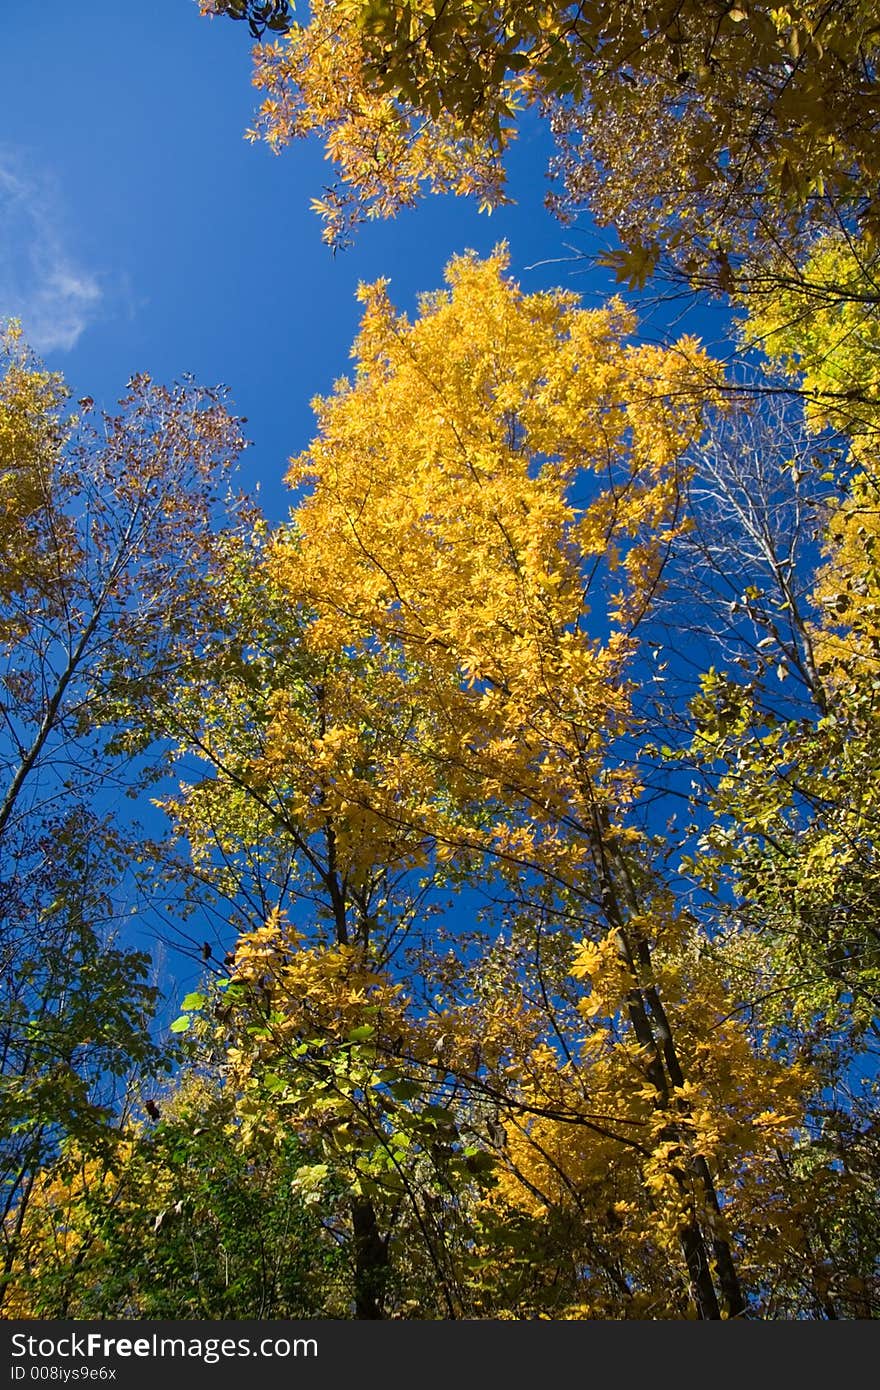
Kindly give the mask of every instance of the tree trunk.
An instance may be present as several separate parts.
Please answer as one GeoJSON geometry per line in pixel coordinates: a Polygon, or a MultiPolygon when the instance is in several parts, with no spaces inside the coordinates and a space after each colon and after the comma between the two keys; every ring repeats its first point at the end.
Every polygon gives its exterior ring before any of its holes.
{"type": "Polygon", "coordinates": [[[351,1209],[354,1243],[355,1269],[355,1316],[359,1319],[383,1319],[389,1267],[387,1245],[380,1235],[373,1206],[368,1199],[352,1198],[351,1209]]]}

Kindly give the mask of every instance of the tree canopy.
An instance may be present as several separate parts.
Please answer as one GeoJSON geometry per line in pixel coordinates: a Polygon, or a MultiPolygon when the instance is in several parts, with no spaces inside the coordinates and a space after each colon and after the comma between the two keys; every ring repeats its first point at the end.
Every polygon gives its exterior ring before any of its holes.
{"type": "Polygon", "coordinates": [[[78,402],[8,327],[0,367],[0,900],[4,1315],[18,1318],[235,1319],[852,1320],[880,1316],[878,1189],[880,573],[877,558],[877,20],[866,3],[504,5],[317,0],[302,26],[285,0],[202,0],[202,10],[243,22],[255,40],[255,82],[267,94],[255,130],[274,146],[319,131],[340,177],[318,206],[336,243],[363,217],[394,213],[428,189],[504,199],[503,157],[526,107],[548,120],[557,142],[555,207],[564,219],[586,207],[613,231],[606,302],[587,309],[572,290],[526,291],[512,275],[509,248],[452,256],[442,284],[400,313],[386,278],[363,286],[349,373],[314,401],[314,438],[289,461],[290,515],[274,524],[230,484],[245,438],[223,390],[133,376],[115,414],[78,402]],[[618,285],[639,289],[655,274],[727,301],[740,361],[718,361],[691,335],[650,343],[618,285]],[[157,977],[145,935],[183,947],[199,978],[188,990],[157,977]]]}
{"type": "MultiPolygon", "coordinates": [[[[662,251],[669,252],[686,274],[733,275],[724,259],[753,246],[782,249],[807,226],[841,217],[877,237],[877,26],[873,8],[861,0],[773,5],[715,3],[477,4],[465,0],[394,3],[348,0],[312,6],[305,24],[285,5],[271,23],[287,33],[256,48],[255,84],[267,92],[255,131],[277,149],[294,137],[317,129],[340,172],[339,185],[322,206],[331,239],[361,215],[384,215],[412,201],[424,186],[477,194],[489,205],[503,196],[502,158],[521,110],[534,105],[550,123],[560,145],[558,209],[565,215],[587,203],[602,221],[616,228],[633,274],[643,274],[662,251]]],[[[203,3],[208,12],[237,14],[246,7],[203,3]]]]}

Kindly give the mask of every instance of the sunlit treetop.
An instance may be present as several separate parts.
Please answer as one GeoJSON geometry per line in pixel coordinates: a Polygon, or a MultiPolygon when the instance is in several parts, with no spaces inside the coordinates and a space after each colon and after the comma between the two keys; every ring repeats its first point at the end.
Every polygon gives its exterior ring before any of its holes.
{"type": "MultiPolygon", "coordinates": [[[[385,215],[409,204],[423,188],[475,193],[487,207],[503,198],[502,158],[523,108],[533,105],[550,123],[560,147],[558,211],[565,216],[588,203],[601,220],[615,228],[624,246],[617,267],[626,278],[644,279],[665,249],[689,275],[709,274],[722,291],[749,242],[786,239],[804,225],[845,215],[876,235],[878,227],[880,93],[877,74],[878,31],[874,6],[866,0],[795,0],[787,4],[693,0],[673,5],[664,0],[533,5],[524,0],[485,4],[480,0],[320,0],[301,25],[292,6],[274,6],[267,28],[290,31],[255,49],[255,85],[266,93],[254,132],[277,150],[297,135],[320,132],[340,180],[319,203],[329,240],[340,241],[362,216],[385,215]]],[[[255,6],[205,3],[201,8],[242,18],[255,6]]]]}
{"type": "MultiPolygon", "coordinates": [[[[421,711],[417,743],[405,740],[405,761],[379,771],[406,799],[418,801],[420,780],[444,774],[465,797],[508,806],[514,794],[543,808],[529,830],[498,821],[496,848],[526,858],[556,816],[590,824],[593,775],[604,765],[609,740],[631,720],[627,666],[679,520],[684,450],[700,429],[699,404],[714,380],[710,364],[694,342],[685,338],[668,351],[629,343],[634,320],[619,302],[585,312],[571,293],[524,294],[507,275],[504,249],[483,262],[468,254],[449,263],[446,289],[423,298],[414,321],[394,311],[385,282],[363,288],[364,315],[355,347],[355,375],[316,403],[319,431],[308,450],[294,461],[288,479],[299,491],[292,529],[279,537],[273,563],[277,583],[311,615],[305,640],[315,653],[352,649],[372,653],[392,700],[421,711]]],[[[583,858],[586,842],[546,831],[547,852],[583,858]]],[[[445,840],[440,801],[426,790],[433,835],[445,840]]],[[[283,709],[278,705],[277,756],[290,759],[283,709]]],[[[346,743],[331,751],[329,731],[322,743],[341,775],[346,743]]]]}
{"type": "Polygon", "coordinates": [[[741,330],[746,347],[758,348],[773,364],[799,383],[803,392],[807,423],[815,431],[830,427],[850,437],[854,456],[872,466],[880,436],[880,292],[878,280],[878,247],[866,237],[854,239],[837,230],[817,239],[797,274],[782,275],[780,267],[748,297],[748,313],[741,330]]]}
{"type": "Polygon", "coordinates": [[[61,413],[68,394],[61,378],[47,371],[25,348],[18,325],[11,324],[0,339],[0,599],[4,600],[39,580],[44,567],[46,536],[41,538],[37,515],[51,505],[61,446],[66,430],[61,413]]]}

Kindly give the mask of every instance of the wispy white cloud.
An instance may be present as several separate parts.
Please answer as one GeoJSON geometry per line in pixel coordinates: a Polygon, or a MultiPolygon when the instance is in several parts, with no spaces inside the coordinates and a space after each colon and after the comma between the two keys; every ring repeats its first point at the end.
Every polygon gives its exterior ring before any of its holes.
{"type": "Polygon", "coordinates": [[[76,263],[65,245],[63,202],[49,175],[25,168],[21,157],[0,147],[0,317],[21,319],[27,340],[37,352],[72,349],[97,314],[103,293],[96,274],[76,263]]]}

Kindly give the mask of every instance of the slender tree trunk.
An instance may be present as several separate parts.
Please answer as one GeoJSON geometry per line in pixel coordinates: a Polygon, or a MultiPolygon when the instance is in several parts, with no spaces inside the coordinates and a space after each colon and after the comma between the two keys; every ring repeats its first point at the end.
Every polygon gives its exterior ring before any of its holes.
{"type": "MultiPolygon", "coordinates": [[[[627,997],[628,1016],[635,1035],[648,1059],[646,1073],[656,1092],[656,1107],[669,1114],[669,1124],[662,1137],[673,1144],[682,1143],[671,1091],[683,1086],[684,1080],[669,1021],[655,985],[649,946],[642,936],[630,931],[618,895],[606,847],[603,822],[597,807],[594,824],[594,850],[605,917],[616,933],[619,953],[634,984],[627,997]],[[642,978],[649,982],[643,987],[639,982],[642,978]]],[[[681,1233],[680,1241],[699,1319],[718,1320],[723,1316],[709,1254],[710,1249],[715,1262],[718,1284],[728,1318],[741,1317],[747,1312],[730,1246],[720,1230],[721,1210],[708,1162],[699,1154],[686,1160],[686,1169],[673,1168],[673,1175],[683,1193],[689,1188],[688,1169],[702,1190],[709,1228],[708,1237],[695,1206],[689,1202],[690,1215],[681,1233]]],[[[639,909],[635,891],[625,864],[616,865],[632,911],[639,909]]]]}
{"type": "Polygon", "coordinates": [[[383,1319],[389,1269],[387,1245],[380,1235],[373,1205],[368,1199],[352,1198],[351,1213],[354,1242],[355,1270],[355,1314],[358,1319],[383,1319]]]}
{"type": "MultiPolygon", "coordinates": [[[[366,1197],[353,1197],[350,1205],[353,1239],[355,1274],[355,1314],[358,1319],[383,1319],[389,1268],[387,1245],[380,1232],[373,1203],[366,1197]]],[[[336,838],[332,822],[328,819],[326,824],[327,868],[325,882],[334,916],[335,937],[338,944],[349,945],[349,935],[346,917],[346,891],[337,869],[336,838]]],[[[324,727],[322,707],[321,722],[322,732],[324,727]]]]}

